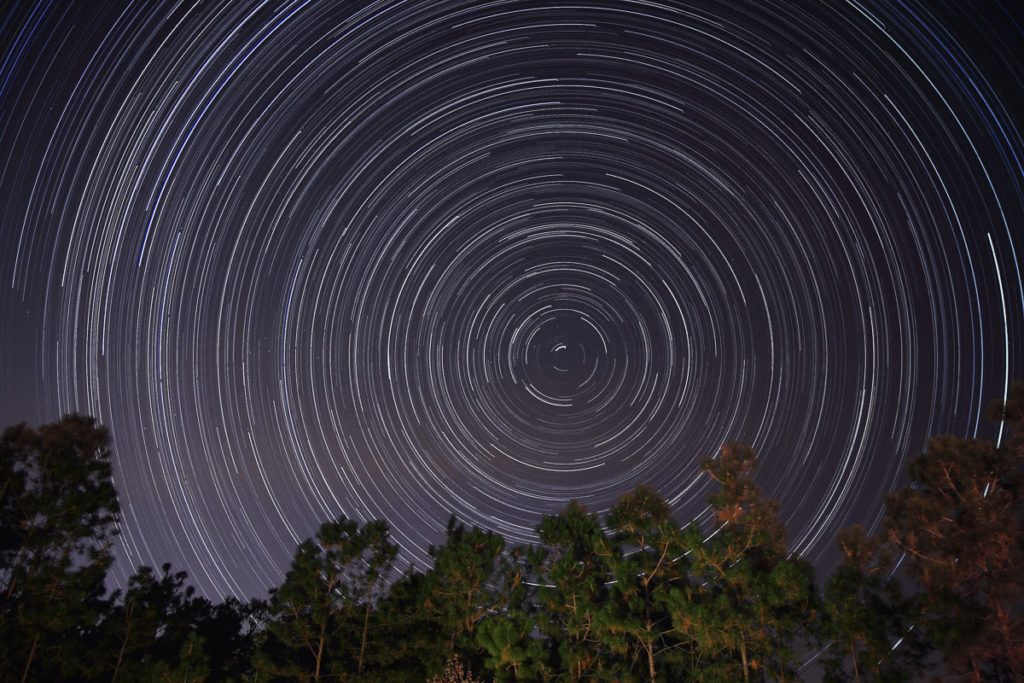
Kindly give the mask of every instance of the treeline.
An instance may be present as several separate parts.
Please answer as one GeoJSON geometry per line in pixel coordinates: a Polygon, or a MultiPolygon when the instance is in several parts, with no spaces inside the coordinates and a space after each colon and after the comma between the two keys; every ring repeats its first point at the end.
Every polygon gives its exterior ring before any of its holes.
{"type": "Polygon", "coordinates": [[[499,534],[450,521],[444,543],[431,550],[432,568],[396,573],[397,550],[383,521],[361,525],[341,517],[298,546],[283,582],[264,600],[211,602],[193,592],[184,573],[140,567],[124,589],[109,593],[105,587],[119,512],[110,469],[107,431],[90,418],[73,414],[36,430],[20,425],[7,429],[0,440],[0,672],[2,680],[82,681],[319,680],[731,681],[796,680],[804,670],[836,682],[958,676],[975,681],[1024,680],[1024,385],[1016,384],[1010,402],[993,406],[993,417],[1006,423],[1008,436],[1000,448],[989,442],[938,436],[908,465],[912,484],[887,498],[884,528],[877,536],[853,526],[837,536],[844,562],[821,583],[805,560],[788,551],[778,503],[762,496],[754,479],[756,460],[751,448],[732,443],[700,467],[714,483],[711,526],[677,525],[666,502],[646,485],[622,496],[601,520],[575,501],[538,523],[539,545],[508,548],[499,534]]]}

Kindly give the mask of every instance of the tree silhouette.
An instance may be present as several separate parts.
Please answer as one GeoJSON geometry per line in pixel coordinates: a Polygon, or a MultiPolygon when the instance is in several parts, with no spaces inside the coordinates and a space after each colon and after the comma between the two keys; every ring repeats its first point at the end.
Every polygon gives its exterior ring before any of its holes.
{"type": "Polygon", "coordinates": [[[474,670],[480,670],[483,666],[484,651],[476,640],[476,632],[481,622],[491,614],[496,614],[507,605],[512,595],[496,589],[497,576],[505,541],[499,534],[474,527],[470,531],[451,517],[447,526],[445,545],[430,549],[435,565],[426,574],[423,606],[428,616],[444,636],[448,653],[456,654],[474,670]]]}
{"type": "Polygon", "coordinates": [[[610,509],[605,520],[611,536],[604,543],[604,552],[614,577],[606,607],[598,612],[595,627],[601,642],[623,658],[627,670],[636,671],[637,665],[641,676],[653,682],[661,675],[672,676],[672,665],[676,659],[681,659],[680,644],[671,619],[669,600],[673,590],[678,590],[687,583],[687,561],[681,532],[671,517],[668,505],[651,487],[642,485],[622,496],[610,509]]]}
{"type": "Polygon", "coordinates": [[[838,544],[844,560],[825,585],[825,619],[821,626],[822,635],[830,644],[822,659],[826,681],[838,681],[870,679],[882,681],[902,681],[921,669],[924,645],[919,641],[920,629],[913,629],[911,602],[892,573],[893,558],[881,537],[868,535],[860,525],[840,530],[838,544]]]}
{"type": "Polygon", "coordinates": [[[96,657],[102,663],[96,675],[111,681],[223,679],[244,665],[248,638],[241,632],[245,608],[236,600],[230,599],[215,607],[206,598],[195,595],[194,587],[186,584],[186,572],[171,572],[170,565],[165,563],[159,576],[149,567],[140,567],[130,579],[124,592],[117,591],[92,640],[96,657]]]}
{"type": "Polygon", "coordinates": [[[427,577],[422,573],[411,568],[390,585],[389,589],[379,602],[372,616],[379,623],[380,635],[376,649],[372,648],[369,654],[369,663],[379,671],[385,672],[395,680],[424,680],[432,675],[439,675],[443,668],[450,649],[449,638],[427,606],[430,588],[427,577]]]}
{"type": "Polygon", "coordinates": [[[111,476],[108,432],[90,417],[73,414],[33,431],[22,423],[7,429],[0,438],[0,619],[0,654],[5,676],[20,681],[88,676],[86,638],[109,603],[104,600],[106,572],[111,562],[111,545],[116,533],[118,503],[111,476]]]}
{"type": "Polygon", "coordinates": [[[906,555],[905,566],[909,577],[919,583],[923,591],[918,597],[918,614],[931,642],[943,652],[950,667],[974,680],[1019,680],[1024,677],[1024,534],[1021,521],[1024,510],[1024,451],[1021,447],[1021,408],[1024,403],[1024,387],[1017,383],[1006,406],[996,405],[995,414],[1007,420],[1010,431],[1006,446],[999,448],[987,441],[944,436],[929,439],[927,450],[914,458],[907,466],[914,484],[887,497],[886,539],[906,555]]]}
{"type": "Polygon", "coordinates": [[[566,680],[601,679],[610,664],[601,660],[604,650],[595,630],[598,613],[607,601],[612,574],[608,561],[608,545],[598,517],[590,513],[575,499],[560,514],[543,517],[537,528],[540,544],[533,552],[533,563],[538,569],[538,625],[540,630],[554,645],[549,668],[564,673],[566,680]]]}
{"type": "Polygon", "coordinates": [[[283,675],[296,679],[320,680],[327,676],[337,677],[344,673],[362,674],[372,606],[383,586],[398,549],[388,539],[387,525],[380,521],[371,522],[362,527],[342,516],[336,521],[323,524],[315,539],[308,539],[299,545],[283,584],[271,593],[267,641],[257,659],[259,667],[275,675],[283,675]]]}
{"type": "Polygon", "coordinates": [[[376,680],[473,679],[462,666],[496,680],[595,681],[683,680],[736,681],[796,679],[799,660],[820,649],[825,680],[900,680],[923,673],[955,673],[975,681],[1024,680],[1024,385],[1015,384],[1007,401],[992,408],[1006,428],[1002,444],[946,436],[933,438],[908,467],[913,484],[887,497],[884,534],[872,537],[856,526],[839,532],[843,562],[827,580],[822,601],[809,564],[788,550],[778,503],[763,496],[754,480],[758,460],[750,447],[730,443],[700,467],[713,482],[711,527],[677,526],[667,502],[646,485],[621,496],[601,520],[576,501],[538,523],[539,546],[507,548],[500,534],[450,521],[444,544],[431,549],[432,568],[391,575],[397,551],[382,520],[360,525],[341,516],[298,546],[287,574],[268,602],[227,600],[216,606],[193,592],[184,573],[140,567],[123,590],[108,594],[105,585],[118,514],[106,431],[91,418],[74,414],[34,430],[19,424],[4,431],[0,443],[0,680],[376,680]],[[935,647],[946,659],[924,658],[935,647]]]}
{"type": "Polygon", "coordinates": [[[722,681],[769,677],[781,680],[794,679],[800,653],[812,637],[809,629],[818,613],[818,598],[810,565],[786,550],[785,526],[778,515],[778,502],[763,498],[753,478],[757,463],[752,448],[737,444],[723,446],[720,457],[704,459],[701,469],[721,487],[708,498],[714,513],[713,531],[705,541],[695,523],[687,528],[685,541],[692,564],[693,585],[684,593],[676,591],[672,614],[678,630],[693,637],[697,653],[696,662],[706,679],[722,681]]]}

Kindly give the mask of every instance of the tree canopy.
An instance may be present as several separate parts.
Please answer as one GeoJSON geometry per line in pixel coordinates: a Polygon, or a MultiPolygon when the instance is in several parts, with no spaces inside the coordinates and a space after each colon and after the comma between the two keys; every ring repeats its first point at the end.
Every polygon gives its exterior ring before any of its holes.
{"type": "Polygon", "coordinates": [[[1024,680],[1024,385],[1017,383],[1007,402],[992,406],[992,416],[1005,424],[1001,444],[940,435],[908,463],[909,485],[886,497],[884,527],[875,535],[856,525],[837,534],[841,565],[819,582],[810,564],[789,550],[778,502],[763,496],[756,482],[757,457],[751,447],[729,443],[699,466],[710,485],[710,524],[680,524],[656,489],[640,484],[598,515],[572,499],[559,513],[538,519],[536,546],[510,548],[499,534],[450,520],[442,544],[431,550],[432,567],[401,572],[394,567],[397,551],[384,521],[331,520],[298,546],[281,585],[270,589],[266,600],[211,602],[188,585],[185,572],[140,567],[121,591],[105,588],[119,512],[111,471],[108,432],[92,418],[74,414],[35,430],[20,424],[3,431],[0,449],[0,680],[134,680],[739,681],[796,680],[805,675],[833,681],[894,681],[953,674],[975,682],[1024,680]]]}

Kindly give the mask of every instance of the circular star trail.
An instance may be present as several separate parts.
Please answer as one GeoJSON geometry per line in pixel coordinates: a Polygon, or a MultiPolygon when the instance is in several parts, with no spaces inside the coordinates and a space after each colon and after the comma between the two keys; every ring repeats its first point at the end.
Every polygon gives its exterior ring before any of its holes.
{"type": "Polygon", "coordinates": [[[1022,141],[1019,132],[1024,66],[1020,17],[996,1],[961,10],[924,3],[656,2],[254,2],[22,3],[8,14],[2,29],[0,213],[3,419],[46,421],[72,409],[95,415],[112,429],[123,515],[119,571],[172,560],[208,595],[258,595],[279,581],[296,542],[336,515],[389,521],[405,562],[423,567],[449,516],[502,533],[510,543],[530,542],[538,519],[576,498],[598,513],[639,483],[654,484],[682,519],[704,518],[709,487],[697,464],[729,440],[750,443],[760,455],[762,488],[781,502],[794,551],[827,565],[838,527],[879,522],[883,493],[900,485],[903,462],[937,432],[1000,438],[984,407],[1024,371],[1022,141]]]}

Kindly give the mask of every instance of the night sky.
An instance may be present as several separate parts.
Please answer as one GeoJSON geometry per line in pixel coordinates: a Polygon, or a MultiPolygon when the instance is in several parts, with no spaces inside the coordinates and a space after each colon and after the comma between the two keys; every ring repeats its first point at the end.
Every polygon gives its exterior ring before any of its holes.
{"type": "Polygon", "coordinates": [[[1024,18],[1001,2],[541,2],[454,0],[355,2],[32,2],[15,0],[0,31],[0,424],[48,422],[72,410],[94,415],[111,429],[123,518],[116,581],[138,564],[170,561],[208,595],[257,596],[279,582],[296,543],[339,514],[360,520],[387,519],[402,550],[400,565],[424,567],[450,516],[500,532],[512,543],[532,541],[536,521],[576,497],[597,513],[641,482],[655,485],[683,520],[706,519],[709,484],[697,464],[730,440],[750,443],[760,454],[762,490],[780,500],[793,548],[827,570],[837,528],[880,523],[883,493],[903,484],[904,462],[937,432],[999,439],[985,406],[1024,373],[1024,141],[1024,18]]]}

